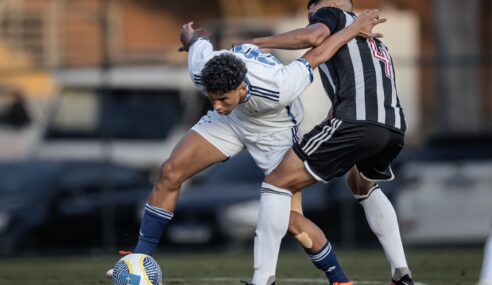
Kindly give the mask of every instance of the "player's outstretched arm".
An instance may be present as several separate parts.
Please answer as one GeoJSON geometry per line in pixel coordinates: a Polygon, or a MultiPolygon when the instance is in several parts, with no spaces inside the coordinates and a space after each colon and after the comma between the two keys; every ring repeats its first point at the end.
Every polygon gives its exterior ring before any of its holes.
{"type": "Polygon", "coordinates": [[[386,22],[385,18],[380,19],[378,10],[372,10],[370,11],[366,11],[359,15],[353,23],[347,27],[329,37],[316,47],[308,51],[304,54],[303,58],[308,61],[313,69],[319,65],[329,60],[341,47],[354,38],[358,36],[369,37],[382,37],[382,34],[372,32],[372,29],[378,24],[386,22]]]}
{"type": "Polygon", "coordinates": [[[206,91],[201,80],[201,72],[207,62],[214,56],[221,52],[214,51],[212,44],[208,41],[208,33],[200,28],[195,30],[192,26],[193,22],[188,23],[183,25],[180,32],[180,40],[182,45],[179,49],[179,51],[188,51],[188,67],[190,78],[194,82],[197,89],[206,95],[206,91]]]}
{"type": "Polygon", "coordinates": [[[255,45],[262,49],[265,48],[292,49],[305,49],[320,45],[324,40],[330,36],[330,32],[329,28],[325,25],[320,23],[316,23],[308,26],[307,27],[294,30],[284,33],[267,37],[255,38],[245,42],[250,43],[255,45]]]}

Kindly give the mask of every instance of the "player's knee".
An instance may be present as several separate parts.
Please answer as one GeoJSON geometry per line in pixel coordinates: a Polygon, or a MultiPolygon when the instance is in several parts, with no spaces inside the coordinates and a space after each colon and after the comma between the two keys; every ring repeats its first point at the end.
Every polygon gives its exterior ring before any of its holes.
{"type": "Polygon", "coordinates": [[[303,189],[301,188],[303,187],[298,187],[296,183],[295,179],[289,179],[289,176],[283,175],[280,174],[274,171],[265,177],[265,183],[267,183],[276,187],[287,190],[293,193],[293,194],[303,189]]]}
{"type": "Polygon", "coordinates": [[[276,174],[277,173],[273,172],[271,173],[265,177],[264,182],[266,183],[282,189],[289,190],[288,183],[286,183],[285,179],[281,179],[281,176],[276,174]]]}
{"type": "Polygon", "coordinates": [[[374,183],[369,182],[362,178],[359,173],[356,169],[353,169],[348,173],[347,178],[347,183],[349,186],[351,190],[354,195],[366,195],[372,187],[374,183]]]}
{"type": "Polygon", "coordinates": [[[357,178],[356,174],[352,171],[349,171],[349,172],[346,178],[346,181],[351,190],[353,194],[358,195],[358,191],[357,178]]]}
{"type": "Polygon", "coordinates": [[[268,183],[268,184],[276,186],[276,187],[283,188],[282,185],[280,178],[279,174],[278,176],[275,170],[273,172],[269,174],[265,177],[264,182],[268,183]]]}
{"type": "Polygon", "coordinates": [[[184,178],[184,173],[180,168],[178,164],[171,159],[169,159],[162,164],[159,177],[159,184],[167,186],[167,187],[172,189],[179,188],[179,186],[183,183],[186,178],[185,176],[184,178]]]}

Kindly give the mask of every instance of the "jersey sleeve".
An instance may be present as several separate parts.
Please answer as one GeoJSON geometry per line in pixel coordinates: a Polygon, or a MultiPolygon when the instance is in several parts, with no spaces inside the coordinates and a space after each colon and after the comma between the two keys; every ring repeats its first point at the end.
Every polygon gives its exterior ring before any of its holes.
{"type": "Polygon", "coordinates": [[[214,51],[212,44],[208,40],[204,39],[199,39],[190,47],[188,57],[188,68],[189,74],[192,80],[199,91],[206,95],[206,91],[201,78],[201,72],[207,62],[212,58],[217,55],[221,53],[221,51],[214,51]]]}
{"type": "Polygon", "coordinates": [[[338,9],[329,7],[319,9],[310,19],[309,22],[311,24],[321,23],[325,25],[330,29],[330,33],[333,34],[340,30],[344,28],[340,23],[341,23],[341,15],[342,11],[338,9]]]}
{"type": "Polygon", "coordinates": [[[296,60],[287,65],[283,67],[280,73],[280,86],[279,103],[283,105],[287,105],[288,104],[301,95],[304,90],[313,82],[314,78],[313,71],[310,65],[306,60],[301,58],[301,59],[296,60]]]}

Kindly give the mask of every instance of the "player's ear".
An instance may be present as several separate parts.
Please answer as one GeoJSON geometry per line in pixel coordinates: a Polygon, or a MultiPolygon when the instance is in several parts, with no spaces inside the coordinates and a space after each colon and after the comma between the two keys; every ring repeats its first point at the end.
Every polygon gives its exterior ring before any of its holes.
{"type": "Polygon", "coordinates": [[[243,92],[247,92],[247,86],[245,82],[244,81],[238,86],[238,90],[239,89],[243,92]]]}
{"type": "Polygon", "coordinates": [[[243,81],[237,88],[237,89],[239,92],[241,97],[245,97],[247,95],[248,91],[247,84],[243,81]]]}

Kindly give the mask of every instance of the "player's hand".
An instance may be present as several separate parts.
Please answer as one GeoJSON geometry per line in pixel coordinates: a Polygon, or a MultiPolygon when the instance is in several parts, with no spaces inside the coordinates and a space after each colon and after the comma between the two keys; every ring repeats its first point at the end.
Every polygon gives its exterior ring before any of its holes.
{"type": "Polygon", "coordinates": [[[209,35],[207,31],[203,29],[196,29],[196,30],[192,27],[193,23],[194,22],[190,22],[182,26],[180,34],[180,40],[182,45],[178,50],[179,52],[188,51],[189,51],[190,46],[196,41],[201,38],[205,38],[208,39],[209,35]]]}
{"type": "Polygon", "coordinates": [[[367,10],[360,14],[357,18],[352,25],[357,29],[359,36],[367,38],[382,38],[384,34],[374,32],[372,31],[375,26],[382,23],[386,22],[388,20],[385,18],[379,18],[379,11],[376,9],[372,10],[367,10]]]}
{"type": "Polygon", "coordinates": [[[178,50],[179,52],[188,51],[190,46],[190,44],[193,38],[194,33],[194,29],[192,26],[194,22],[188,22],[182,26],[180,33],[180,40],[182,45],[178,50]]]}

